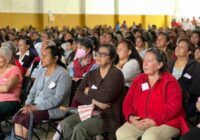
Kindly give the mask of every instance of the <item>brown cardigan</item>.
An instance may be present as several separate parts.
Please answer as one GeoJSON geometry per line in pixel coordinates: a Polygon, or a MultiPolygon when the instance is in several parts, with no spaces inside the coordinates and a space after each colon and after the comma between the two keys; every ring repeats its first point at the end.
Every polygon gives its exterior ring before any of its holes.
{"type": "Polygon", "coordinates": [[[105,124],[104,126],[107,132],[115,132],[118,127],[122,124],[122,117],[121,119],[122,113],[122,105],[124,94],[123,95],[124,89],[124,78],[122,72],[118,69],[116,67],[112,66],[104,79],[101,78],[100,73],[100,69],[98,68],[94,70],[89,72],[83,79],[75,94],[75,98],[79,103],[84,104],[91,104],[93,99],[103,103],[109,103],[111,104],[111,108],[104,110],[97,108],[97,110],[101,111],[105,124]],[[90,88],[88,94],[89,95],[84,94],[83,92],[86,87],[90,88]],[[96,89],[92,88],[90,87],[97,87],[96,89]]]}

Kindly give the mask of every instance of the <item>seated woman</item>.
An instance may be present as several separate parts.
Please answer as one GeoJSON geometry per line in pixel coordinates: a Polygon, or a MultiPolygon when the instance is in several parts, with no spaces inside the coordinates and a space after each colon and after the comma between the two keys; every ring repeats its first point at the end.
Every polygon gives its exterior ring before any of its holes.
{"type": "Polygon", "coordinates": [[[42,53],[42,60],[41,58],[43,68],[40,69],[38,73],[32,88],[31,89],[24,106],[14,119],[15,127],[15,134],[22,137],[22,138],[27,139],[28,130],[29,126],[29,113],[32,112],[34,117],[33,123],[36,125],[40,123],[43,119],[44,120],[51,118],[59,118],[64,116],[65,114],[61,111],[60,111],[58,106],[62,104],[67,104],[68,100],[69,100],[71,84],[71,80],[66,70],[60,66],[59,66],[61,62],[60,59],[61,59],[61,55],[59,49],[55,46],[48,46],[42,53]]]}
{"type": "MultiPolygon", "coordinates": [[[[20,98],[22,83],[23,78],[22,77],[20,69],[17,66],[13,65],[13,55],[10,49],[5,47],[1,47],[0,50],[0,92],[0,123],[1,125],[1,121],[7,116],[13,115],[17,112],[20,107],[20,98]]],[[[4,136],[0,124],[0,139],[3,139],[3,135],[4,136]]]]}
{"type": "Polygon", "coordinates": [[[147,50],[146,46],[145,45],[146,41],[144,37],[142,36],[138,36],[137,38],[136,36],[135,42],[136,48],[138,52],[142,59],[143,59],[144,56],[147,50]]]}
{"type": "Polygon", "coordinates": [[[64,55],[67,65],[70,63],[67,62],[68,58],[73,51],[73,44],[74,40],[73,39],[69,39],[71,40],[68,40],[64,43],[62,43],[61,47],[64,52],[64,55]]]}
{"type": "Polygon", "coordinates": [[[182,105],[182,95],[180,87],[177,81],[170,73],[166,72],[166,61],[167,61],[165,53],[157,48],[152,48],[146,51],[144,58],[143,65],[143,69],[144,73],[135,78],[124,100],[123,107],[123,111],[125,118],[127,122],[117,130],[116,135],[118,140],[136,140],[140,137],[142,137],[142,140],[167,140],[171,138],[176,137],[181,132],[183,135],[189,129],[184,118],[184,113],[182,105]]]}
{"type": "Polygon", "coordinates": [[[85,105],[93,104],[95,109],[93,110],[101,112],[101,115],[97,116],[93,116],[83,121],[80,120],[79,114],[74,114],[64,119],[61,123],[61,128],[65,140],[81,140],[90,139],[95,136],[104,133],[106,130],[108,133],[108,137],[110,140],[115,139],[115,132],[117,128],[121,125],[121,109],[122,99],[120,99],[120,95],[123,93],[124,81],[123,75],[121,71],[117,68],[112,65],[116,56],[116,52],[115,48],[111,45],[103,45],[105,46],[100,46],[99,50],[96,54],[96,62],[100,67],[89,72],[83,79],[75,94],[75,99],[82,104],[85,105]]]}
{"type": "Polygon", "coordinates": [[[73,99],[76,89],[80,83],[82,79],[86,74],[89,71],[97,68],[96,62],[93,58],[93,47],[94,47],[91,39],[87,38],[84,38],[77,41],[77,49],[74,61],[68,65],[68,69],[70,74],[70,77],[72,77],[72,87],[70,101],[72,106],[76,107],[80,104],[74,99],[73,99]]]}
{"type": "MultiPolygon", "coordinates": [[[[35,79],[39,70],[40,69],[42,68],[41,59],[42,56],[41,56],[41,52],[44,52],[47,47],[50,46],[54,46],[56,45],[55,42],[54,42],[51,40],[45,40],[42,44],[41,49],[40,47],[40,52],[36,52],[39,54],[40,54],[40,56],[36,57],[35,56],[30,67],[26,72],[25,75],[25,77],[32,77],[30,78],[35,79]]],[[[64,67],[63,64],[62,67],[64,67]]]]}
{"type": "Polygon", "coordinates": [[[187,116],[190,117],[194,116],[196,114],[196,110],[195,106],[197,99],[200,95],[200,87],[199,85],[200,81],[200,77],[199,73],[200,69],[200,64],[196,61],[194,59],[194,54],[195,48],[193,44],[187,39],[180,39],[176,48],[175,49],[175,54],[177,58],[176,60],[171,62],[169,65],[169,70],[174,76],[178,81],[181,87],[184,94],[184,103],[186,111],[187,116]]]}
{"type": "Polygon", "coordinates": [[[190,38],[191,43],[196,47],[194,48],[200,47],[200,35],[199,31],[193,31],[190,38]]]}
{"type": "Polygon", "coordinates": [[[34,58],[35,57],[33,53],[29,52],[31,51],[29,50],[32,45],[32,43],[30,39],[26,37],[25,38],[21,38],[19,41],[18,47],[19,45],[19,51],[16,55],[16,58],[19,60],[20,64],[23,66],[25,73],[29,67],[30,67],[32,62],[34,58]]]}
{"type": "Polygon", "coordinates": [[[142,67],[142,60],[140,56],[135,48],[134,44],[130,41],[128,40],[124,40],[120,42],[117,47],[118,60],[116,66],[118,68],[121,70],[124,76],[125,82],[125,86],[130,87],[134,78],[135,77],[139,74],[141,73],[142,67]]]}
{"type": "Polygon", "coordinates": [[[77,81],[83,78],[85,74],[91,70],[96,68],[97,66],[95,60],[93,58],[93,45],[92,41],[88,38],[86,38],[78,40],[77,47],[77,51],[75,56],[75,60],[70,64],[68,68],[69,68],[70,77],[72,77],[72,80],[77,81]]]}
{"type": "Polygon", "coordinates": [[[22,74],[23,77],[24,74],[24,70],[22,66],[16,58],[15,59],[16,54],[16,50],[17,50],[15,46],[13,45],[15,44],[10,41],[7,42],[5,42],[1,44],[1,47],[6,47],[10,49],[13,55],[12,55],[16,66],[19,68],[22,74]]]}
{"type": "Polygon", "coordinates": [[[164,51],[167,57],[168,61],[168,62],[173,61],[175,58],[173,50],[170,48],[170,38],[168,33],[163,32],[159,32],[156,40],[156,47],[163,51],[163,53],[164,51]]]}
{"type": "MultiPolygon", "coordinates": [[[[182,136],[180,140],[199,140],[200,138],[200,124],[197,125],[197,126],[193,128],[183,136],[182,136]]],[[[196,103],[196,107],[199,112],[200,110],[200,97],[196,103]]]]}

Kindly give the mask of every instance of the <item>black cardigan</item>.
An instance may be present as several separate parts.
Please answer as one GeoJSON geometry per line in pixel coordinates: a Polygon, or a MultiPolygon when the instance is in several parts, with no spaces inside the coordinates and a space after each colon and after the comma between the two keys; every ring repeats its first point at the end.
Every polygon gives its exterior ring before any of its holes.
{"type": "MultiPolygon", "coordinates": [[[[189,59],[189,60],[184,69],[181,76],[178,80],[179,83],[183,91],[183,93],[185,93],[189,94],[189,102],[196,102],[198,97],[200,97],[200,63],[199,63],[193,59],[189,59]]],[[[175,61],[169,63],[169,72],[171,73],[173,72],[174,64],[175,66],[175,61]]]]}
{"type": "MultiPolygon", "coordinates": [[[[29,51],[29,55],[25,55],[23,59],[22,60],[23,64],[21,65],[25,68],[29,68],[31,66],[32,62],[33,61],[35,56],[29,51]]],[[[16,59],[19,60],[19,54],[16,54],[16,59]]]]}

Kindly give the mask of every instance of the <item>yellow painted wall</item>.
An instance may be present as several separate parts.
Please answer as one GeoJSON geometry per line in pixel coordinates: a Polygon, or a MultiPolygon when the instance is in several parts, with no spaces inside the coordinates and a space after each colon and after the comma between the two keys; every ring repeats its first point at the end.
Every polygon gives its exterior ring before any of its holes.
{"type": "Polygon", "coordinates": [[[43,14],[38,14],[22,13],[0,13],[0,27],[4,27],[10,25],[8,26],[13,27],[18,29],[26,27],[29,25],[33,25],[35,27],[40,30],[43,28],[43,14]]]}
{"type": "Polygon", "coordinates": [[[77,26],[84,25],[84,15],[82,14],[54,14],[54,21],[49,21],[49,17],[48,14],[44,14],[44,22],[43,20],[44,27],[47,26],[59,26],[59,28],[62,28],[64,26],[74,27],[77,26]]]}
{"type": "Polygon", "coordinates": [[[87,25],[85,26],[93,27],[100,24],[104,25],[105,24],[114,26],[118,20],[121,24],[126,19],[128,26],[132,26],[133,22],[137,24],[142,23],[143,27],[147,27],[149,23],[150,25],[155,24],[159,27],[165,27],[170,21],[167,15],[172,15],[173,13],[174,2],[167,0],[130,0],[56,0],[58,1],[52,0],[0,0],[0,28],[9,25],[18,29],[26,26],[31,25],[41,30],[46,26],[58,26],[61,28],[65,25],[70,27],[87,25]],[[55,20],[49,21],[50,17],[55,20]]]}
{"type": "Polygon", "coordinates": [[[84,24],[84,18],[83,20],[84,15],[76,14],[55,14],[54,16],[55,20],[50,22],[48,14],[40,14],[22,13],[0,13],[0,28],[8,26],[13,27],[18,29],[27,27],[30,25],[34,26],[35,27],[39,30],[41,31],[45,26],[58,26],[61,28],[64,26],[68,26],[72,27],[82,25],[84,24]]]}
{"type": "Polygon", "coordinates": [[[143,27],[147,28],[149,24],[151,25],[156,23],[157,27],[165,27],[169,24],[170,20],[170,16],[162,15],[156,16],[158,15],[99,15],[85,14],[87,15],[81,14],[54,14],[54,21],[50,21],[49,18],[48,14],[41,14],[21,13],[0,13],[0,19],[1,19],[0,23],[0,27],[4,27],[8,25],[12,27],[18,28],[28,27],[26,26],[31,25],[35,27],[39,30],[41,31],[45,26],[59,26],[60,29],[64,26],[74,27],[77,26],[82,26],[87,25],[85,26],[93,27],[100,24],[104,25],[105,24],[113,26],[115,25],[118,20],[121,24],[125,19],[127,22],[128,26],[131,26],[134,22],[137,24],[142,23],[143,27]]]}
{"type": "Polygon", "coordinates": [[[144,27],[147,28],[149,24],[150,25],[154,24],[158,27],[166,27],[167,26],[167,22],[165,16],[166,15],[162,16],[164,15],[145,15],[145,20],[144,27]]]}
{"type": "Polygon", "coordinates": [[[118,18],[120,23],[122,23],[125,19],[126,21],[128,26],[132,26],[134,21],[137,25],[138,24],[142,23],[142,15],[119,15],[118,18]]]}
{"type": "Polygon", "coordinates": [[[103,25],[107,24],[108,25],[114,26],[116,22],[116,18],[118,18],[114,15],[90,15],[92,14],[88,15],[89,14],[85,15],[85,25],[90,26],[88,27],[93,27],[97,25],[101,25],[99,24],[103,25]]]}

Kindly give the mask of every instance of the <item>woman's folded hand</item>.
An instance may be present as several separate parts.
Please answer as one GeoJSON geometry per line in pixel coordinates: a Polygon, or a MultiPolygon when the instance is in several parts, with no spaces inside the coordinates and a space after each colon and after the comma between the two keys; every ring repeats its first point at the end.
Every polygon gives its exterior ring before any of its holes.
{"type": "Polygon", "coordinates": [[[70,109],[68,107],[64,106],[60,106],[59,109],[64,112],[66,112],[70,109]]]}

